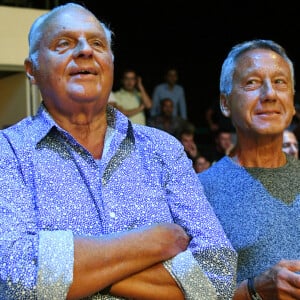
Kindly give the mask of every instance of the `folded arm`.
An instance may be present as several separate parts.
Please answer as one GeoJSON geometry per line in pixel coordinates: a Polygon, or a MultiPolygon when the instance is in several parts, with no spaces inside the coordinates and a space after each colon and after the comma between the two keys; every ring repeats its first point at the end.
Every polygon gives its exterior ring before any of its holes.
{"type": "Polygon", "coordinates": [[[156,285],[160,281],[168,283],[162,292],[166,293],[169,284],[175,291],[175,293],[180,295],[180,291],[166,270],[157,264],[174,256],[178,253],[186,249],[189,239],[181,227],[175,224],[159,224],[124,233],[114,235],[110,235],[105,238],[75,238],[74,259],[74,277],[68,293],[68,299],[79,299],[93,294],[103,289],[109,285],[113,285],[112,292],[120,296],[128,296],[133,297],[135,293],[147,296],[152,284],[156,285]],[[137,290],[135,285],[139,280],[142,283],[137,290]],[[133,289],[132,282],[135,286],[133,289]]]}
{"type": "Polygon", "coordinates": [[[142,300],[181,300],[185,299],[182,291],[168,271],[164,267],[161,263],[159,263],[151,267],[129,277],[117,283],[112,285],[110,292],[111,295],[116,296],[120,296],[128,298],[132,298],[142,300]]]}

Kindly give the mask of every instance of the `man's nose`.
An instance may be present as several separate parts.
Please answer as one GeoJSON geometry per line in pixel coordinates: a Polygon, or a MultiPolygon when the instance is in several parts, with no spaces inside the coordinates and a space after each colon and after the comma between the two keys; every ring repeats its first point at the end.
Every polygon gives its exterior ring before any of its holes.
{"type": "Polygon", "coordinates": [[[93,50],[91,46],[86,39],[80,39],[77,44],[74,50],[74,55],[77,56],[88,56],[92,55],[93,50]]]}
{"type": "Polygon", "coordinates": [[[262,100],[267,101],[265,100],[269,101],[271,100],[272,102],[275,98],[276,94],[276,92],[273,85],[272,84],[271,80],[266,80],[263,85],[262,88],[263,93],[262,94],[262,100]]]}

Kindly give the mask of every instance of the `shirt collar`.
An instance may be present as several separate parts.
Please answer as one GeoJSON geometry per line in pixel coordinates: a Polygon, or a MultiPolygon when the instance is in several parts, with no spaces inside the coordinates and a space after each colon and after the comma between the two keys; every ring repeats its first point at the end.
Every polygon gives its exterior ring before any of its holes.
{"type": "MultiPolygon", "coordinates": [[[[34,137],[36,144],[40,141],[50,132],[52,128],[54,128],[59,131],[68,136],[70,136],[68,132],[59,126],[52,117],[45,106],[43,102],[42,102],[39,107],[37,112],[35,116],[33,117],[38,124],[39,130],[35,131],[35,135],[34,137]]],[[[128,127],[128,118],[109,104],[107,107],[107,118],[108,128],[110,128],[122,135],[126,136],[128,127]]]]}

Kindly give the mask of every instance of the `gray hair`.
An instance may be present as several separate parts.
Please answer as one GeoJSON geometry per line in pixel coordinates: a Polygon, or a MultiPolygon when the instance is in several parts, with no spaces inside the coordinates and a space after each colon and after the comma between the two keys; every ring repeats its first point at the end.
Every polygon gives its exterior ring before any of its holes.
{"type": "Polygon", "coordinates": [[[224,61],[222,66],[220,78],[220,83],[219,88],[221,93],[225,94],[227,97],[231,93],[232,89],[233,77],[237,62],[238,58],[247,51],[255,49],[268,49],[273,51],[280,55],[288,64],[290,69],[291,74],[294,93],[295,93],[295,84],[294,71],[294,67],[292,62],[288,56],[284,48],[277,43],[271,40],[259,39],[254,39],[256,40],[246,41],[236,45],[232,48],[227,57],[224,61]]]}
{"type": "MultiPolygon", "coordinates": [[[[91,11],[81,5],[74,3],[68,3],[66,4],[57,6],[48,12],[42,15],[35,20],[31,26],[28,36],[29,50],[29,56],[34,64],[38,63],[37,62],[39,49],[39,44],[42,38],[45,29],[49,22],[56,14],[65,9],[72,8],[79,8],[84,10],[90,13],[96,17],[91,11]]],[[[98,20],[101,27],[103,27],[108,43],[111,49],[112,43],[112,39],[113,33],[106,24],[98,20]]]]}

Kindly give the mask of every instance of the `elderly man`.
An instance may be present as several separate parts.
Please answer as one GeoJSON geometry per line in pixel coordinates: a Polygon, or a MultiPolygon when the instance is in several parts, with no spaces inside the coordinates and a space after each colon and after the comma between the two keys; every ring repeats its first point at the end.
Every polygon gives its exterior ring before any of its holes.
{"type": "Polygon", "coordinates": [[[36,115],[25,119],[7,129],[0,132],[0,221],[0,253],[1,299],[179,299],[229,299],[233,293],[235,274],[236,254],[205,197],[202,188],[181,144],[173,137],[154,128],[134,124],[123,114],[108,104],[112,86],[114,69],[110,30],[85,8],[72,2],[55,8],[35,21],[29,32],[29,56],[25,61],[25,68],[31,83],[39,87],[43,101],[36,115]]]}

